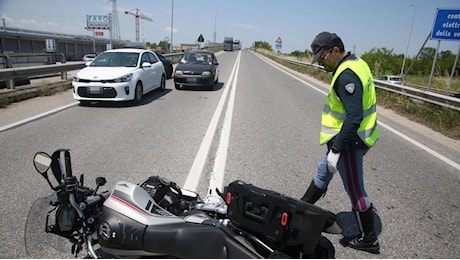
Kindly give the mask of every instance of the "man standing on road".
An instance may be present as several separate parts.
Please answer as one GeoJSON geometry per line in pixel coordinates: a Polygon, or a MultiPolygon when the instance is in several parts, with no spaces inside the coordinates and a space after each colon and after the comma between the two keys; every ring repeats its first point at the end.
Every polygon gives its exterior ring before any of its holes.
{"type": "Polygon", "coordinates": [[[328,186],[335,172],[339,171],[345,189],[351,201],[353,212],[355,212],[361,235],[348,241],[342,240],[342,244],[356,249],[378,254],[380,248],[374,224],[374,213],[373,206],[364,188],[363,173],[363,158],[366,153],[376,142],[379,136],[377,124],[376,103],[376,97],[372,74],[366,62],[345,51],[342,40],[335,33],[323,32],[316,36],[311,45],[314,55],[312,63],[319,62],[328,72],[332,72],[333,76],[326,102],[322,112],[320,139],[320,144],[327,144],[327,151],[318,166],[316,175],[304,195],[301,199],[313,204],[325,194],[328,186]]]}

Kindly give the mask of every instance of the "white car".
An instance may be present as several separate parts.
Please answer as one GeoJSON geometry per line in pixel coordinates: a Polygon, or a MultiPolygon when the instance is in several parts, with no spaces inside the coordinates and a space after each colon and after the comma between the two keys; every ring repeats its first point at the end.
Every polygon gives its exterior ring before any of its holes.
{"type": "Polygon", "coordinates": [[[73,90],[73,98],[83,104],[93,101],[134,101],[135,104],[139,104],[146,93],[159,88],[164,90],[165,86],[166,74],[162,63],[155,53],[151,51],[142,49],[116,49],[106,51],[98,55],[95,60],[90,63],[76,74],[72,82],[73,90]]]}
{"type": "Polygon", "coordinates": [[[82,61],[93,61],[95,59],[96,55],[97,54],[87,54],[82,57],[82,61]]]}
{"type": "Polygon", "coordinates": [[[400,76],[392,75],[383,75],[382,79],[385,81],[395,84],[402,84],[402,78],[400,76]]]}

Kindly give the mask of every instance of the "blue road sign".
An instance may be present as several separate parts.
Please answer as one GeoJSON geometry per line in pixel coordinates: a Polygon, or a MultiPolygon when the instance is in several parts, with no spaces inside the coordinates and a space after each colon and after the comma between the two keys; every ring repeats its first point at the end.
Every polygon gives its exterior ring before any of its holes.
{"type": "Polygon", "coordinates": [[[454,10],[437,9],[436,17],[431,34],[431,39],[444,40],[460,40],[460,9],[454,10]]]}

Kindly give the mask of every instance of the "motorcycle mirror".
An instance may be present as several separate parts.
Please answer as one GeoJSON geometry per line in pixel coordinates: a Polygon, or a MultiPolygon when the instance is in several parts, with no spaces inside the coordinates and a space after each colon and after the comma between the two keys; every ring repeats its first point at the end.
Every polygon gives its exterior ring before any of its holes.
{"type": "Polygon", "coordinates": [[[96,180],[96,185],[99,186],[104,186],[106,183],[106,179],[103,177],[97,177],[96,180]]]}
{"type": "Polygon", "coordinates": [[[52,160],[51,157],[51,156],[44,152],[37,152],[34,157],[34,161],[33,159],[35,169],[44,177],[47,178],[47,172],[51,165],[52,160]]]}
{"type": "Polygon", "coordinates": [[[94,191],[94,195],[96,195],[99,188],[100,187],[105,185],[106,183],[106,179],[103,177],[97,177],[96,180],[96,185],[97,185],[94,191]]]}
{"type": "Polygon", "coordinates": [[[44,152],[37,152],[34,157],[34,161],[33,159],[35,169],[44,177],[50,186],[53,190],[56,190],[57,188],[53,186],[48,176],[48,171],[50,168],[52,164],[52,157],[46,153],[44,152]]]}

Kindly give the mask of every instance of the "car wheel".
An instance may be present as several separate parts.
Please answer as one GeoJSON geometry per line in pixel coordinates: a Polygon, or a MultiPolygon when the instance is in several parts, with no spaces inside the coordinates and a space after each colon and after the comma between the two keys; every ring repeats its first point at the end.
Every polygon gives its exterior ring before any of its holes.
{"type": "Polygon", "coordinates": [[[78,105],[83,106],[90,106],[91,105],[91,101],[85,100],[80,100],[79,102],[81,103],[78,105]]]}
{"type": "Polygon", "coordinates": [[[134,104],[136,104],[136,105],[141,103],[143,96],[143,88],[141,83],[139,81],[136,85],[134,96],[134,104]]]}
{"type": "Polygon", "coordinates": [[[165,86],[166,84],[165,80],[166,81],[164,74],[161,79],[161,90],[163,90],[167,87],[165,86]]]}
{"type": "Polygon", "coordinates": [[[167,79],[171,79],[172,78],[173,70],[172,66],[168,69],[167,74],[167,79]]]}
{"type": "Polygon", "coordinates": [[[209,84],[208,88],[209,86],[209,90],[213,91],[214,89],[215,82],[213,81],[209,84]]]}

